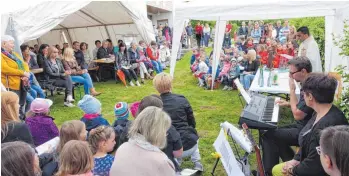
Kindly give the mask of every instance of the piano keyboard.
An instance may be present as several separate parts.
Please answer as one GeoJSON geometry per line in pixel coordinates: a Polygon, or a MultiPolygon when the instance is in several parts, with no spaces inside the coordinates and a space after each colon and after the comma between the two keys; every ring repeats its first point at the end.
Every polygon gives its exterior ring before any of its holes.
{"type": "Polygon", "coordinates": [[[275,123],[279,122],[278,121],[279,111],[279,105],[275,103],[279,100],[280,100],[280,97],[267,97],[267,102],[264,113],[263,112],[262,121],[270,122],[275,123]]]}

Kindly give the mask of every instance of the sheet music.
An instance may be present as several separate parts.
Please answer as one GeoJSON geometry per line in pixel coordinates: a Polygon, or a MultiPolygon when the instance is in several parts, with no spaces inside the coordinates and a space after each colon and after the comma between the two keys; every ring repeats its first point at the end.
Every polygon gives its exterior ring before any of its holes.
{"type": "Polygon", "coordinates": [[[52,139],[41,145],[37,147],[36,146],[36,150],[38,154],[39,155],[40,155],[47,152],[55,150],[57,148],[59,141],[59,137],[56,137],[52,139]]]}
{"type": "Polygon", "coordinates": [[[229,143],[225,137],[224,130],[221,128],[220,132],[216,140],[213,145],[216,150],[216,151],[220,153],[222,157],[220,159],[225,169],[228,176],[244,176],[244,175],[236,160],[235,156],[232,149],[231,148],[229,143]]]}
{"type": "Polygon", "coordinates": [[[246,137],[245,136],[242,131],[230,123],[226,121],[227,122],[221,123],[221,127],[226,131],[230,130],[230,134],[229,134],[237,144],[239,144],[242,149],[249,153],[251,153],[252,149],[252,145],[248,138],[246,137]]]}
{"type": "Polygon", "coordinates": [[[251,98],[247,93],[240,82],[238,78],[234,80],[234,82],[237,87],[239,91],[243,97],[247,104],[249,104],[251,100],[251,98]]]}

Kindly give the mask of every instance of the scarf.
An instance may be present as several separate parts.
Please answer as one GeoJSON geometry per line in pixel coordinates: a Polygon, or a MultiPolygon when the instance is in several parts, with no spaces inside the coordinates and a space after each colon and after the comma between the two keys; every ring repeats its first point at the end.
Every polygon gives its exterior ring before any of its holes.
{"type": "Polygon", "coordinates": [[[151,151],[157,152],[161,152],[161,150],[157,147],[151,144],[147,141],[146,140],[144,136],[138,133],[136,135],[131,137],[128,142],[129,142],[134,145],[136,145],[146,150],[151,151]]]}
{"type": "Polygon", "coordinates": [[[2,48],[1,49],[1,53],[5,55],[13,60],[17,63],[19,70],[23,70],[24,71],[23,61],[16,56],[16,55],[9,52],[8,52],[2,48]]]}
{"type": "Polygon", "coordinates": [[[93,119],[100,116],[100,114],[84,114],[83,117],[89,120],[93,119]]]}

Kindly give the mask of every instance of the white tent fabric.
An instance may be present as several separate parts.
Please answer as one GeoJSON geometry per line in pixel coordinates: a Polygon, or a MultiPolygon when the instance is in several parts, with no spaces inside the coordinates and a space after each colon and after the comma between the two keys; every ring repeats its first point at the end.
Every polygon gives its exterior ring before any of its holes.
{"type": "Polygon", "coordinates": [[[14,30],[16,30],[19,44],[40,38],[39,40],[54,42],[49,44],[57,44],[69,38],[70,42],[74,39],[78,41],[85,41],[91,46],[95,45],[93,40],[111,38],[114,43],[120,35],[127,35],[131,38],[143,39],[148,42],[155,39],[151,22],[147,17],[147,12],[146,5],[144,1],[131,2],[127,1],[45,1],[24,9],[14,11],[10,11],[6,14],[2,14],[2,35],[6,33],[5,29],[9,29],[8,20],[11,16],[14,23],[14,30]],[[117,32],[121,28],[125,32],[121,34],[117,32]],[[95,33],[100,38],[92,38],[95,33]],[[61,37],[63,31],[65,37],[61,37]]]}
{"type": "MultiPolygon", "coordinates": [[[[339,57],[339,48],[335,46],[332,40],[332,34],[339,35],[343,34],[343,19],[349,19],[349,1],[297,1],[275,0],[265,0],[261,1],[257,0],[233,1],[197,1],[180,1],[176,3],[175,9],[174,24],[177,24],[186,19],[214,21],[241,20],[258,20],[269,19],[292,18],[310,17],[321,16],[325,16],[326,22],[325,28],[326,32],[325,55],[325,71],[332,71],[339,64],[349,65],[348,58],[339,57]]],[[[173,47],[172,60],[175,60],[178,52],[177,48],[180,44],[179,40],[182,29],[182,25],[174,25],[173,39],[173,47]]],[[[220,38],[224,37],[224,31],[217,31],[217,25],[216,28],[216,36],[220,38]]],[[[171,76],[174,76],[174,72],[175,62],[171,62],[171,76]]],[[[213,46],[221,46],[216,39],[213,46]]],[[[219,57],[213,57],[214,61],[219,57]]]]}

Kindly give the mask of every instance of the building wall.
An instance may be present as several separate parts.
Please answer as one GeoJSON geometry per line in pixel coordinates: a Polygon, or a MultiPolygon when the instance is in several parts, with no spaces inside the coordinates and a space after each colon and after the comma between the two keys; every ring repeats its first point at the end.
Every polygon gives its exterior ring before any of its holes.
{"type": "MultiPolygon", "coordinates": [[[[168,12],[166,13],[160,13],[160,15],[156,14],[152,14],[148,13],[148,15],[152,15],[152,21],[153,25],[159,26],[158,25],[157,21],[160,20],[162,20],[167,19],[168,21],[169,26],[172,28],[173,26],[173,17],[172,12],[168,12]]],[[[164,26],[164,22],[162,25],[164,26]]]]}

